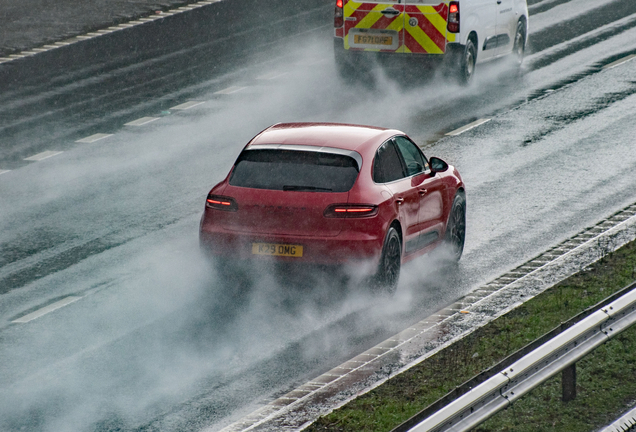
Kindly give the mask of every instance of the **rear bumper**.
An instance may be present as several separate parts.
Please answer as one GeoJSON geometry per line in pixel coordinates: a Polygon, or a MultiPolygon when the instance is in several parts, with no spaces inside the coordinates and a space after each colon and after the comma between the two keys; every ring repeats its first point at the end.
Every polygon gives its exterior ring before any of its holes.
{"type": "Polygon", "coordinates": [[[386,70],[410,71],[418,74],[422,70],[435,70],[439,68],[447,68],[452,69],[458,65],[465,46],[458,43],[448,43],[446,46],[446,52],[442,54],[396,53],[376,52],[344,49],[343,38],[334,37],[334,54],[337,66],[342,72],[347,72],[354,75],[358,72],[368,71],[374,66],[380,66],[386,70]]]}
{"type": "Polygon", "coordinates": [[[202,225],[200,230],[199,239],[201,247],[208,255],[243,260],[258,260],[284,262],[303,264],[335,265],[362,262],[378,264],[384,239],[367,234],[369,233],[342,232],[334,237],[295,236],[239,233],[202,225]],[[252,243],[267,243],[287,245],[300,245],[304,248],[302,257],[275,256],[252,254],[252,243]]]}
{"type": "MultiPolygon", "coordinates": [[[[434,68],[444,62],[445,54],[401,53],[367,51],[351,49],[345,49],[343,39],[338,37],[334,37],[334,52],[336,60],[339,64],[345,63],[351,66],[367,68],[375,64],[378,64],[386,68],[401,68],[407,66],[412,66],[434,68]]],[[[448,44],[447,49],[452,46],[457,44],[448,44]]]]}

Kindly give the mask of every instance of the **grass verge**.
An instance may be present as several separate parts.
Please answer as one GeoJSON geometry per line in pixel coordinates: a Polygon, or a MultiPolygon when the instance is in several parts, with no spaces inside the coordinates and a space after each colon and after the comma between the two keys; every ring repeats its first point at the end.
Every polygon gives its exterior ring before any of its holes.
{"type": "MultiPolygon", "coordinates": [[[[392,378],[382,385],[329,414],[320,418],[306,430],[312,432],[335,431],[389,431],[471,378],[498,363],[511,354],[588,308],[596,304],[636,280],[636,241],[624,246],[586,269],[560,283],[405,372],[392,378]]],[[[559,374],[474,430],[481,432],[510,431],[593,431],[613,421],[636,400],[636,326],[634,326],[577,362],[577,396],[575,400],[565,403],[561,401],[561,375],[559,374]]]]}

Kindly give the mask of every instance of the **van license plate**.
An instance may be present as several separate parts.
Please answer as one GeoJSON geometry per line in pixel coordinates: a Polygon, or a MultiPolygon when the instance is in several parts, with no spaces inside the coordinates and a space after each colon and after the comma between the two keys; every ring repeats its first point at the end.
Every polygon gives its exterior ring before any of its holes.
{"type": "Polygon", "coordinates": [[[303,257],[303,246],[301,245],[275,244],[271,243],[252,243],[252,254],[259,255],[283,256],[292,257],[303,257]]]}
{"type": "Polygon", "coordinates": [[[393,37],[390,35],[384,35],[362,34],[354,34],[354,43],[357,45],[382,45],[389,46],[393,45],[393,37]]]}

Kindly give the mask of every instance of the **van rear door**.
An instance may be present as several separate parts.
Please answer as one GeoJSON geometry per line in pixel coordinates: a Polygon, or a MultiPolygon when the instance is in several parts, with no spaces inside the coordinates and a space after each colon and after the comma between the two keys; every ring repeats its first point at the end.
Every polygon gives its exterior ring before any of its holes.
{"type": "Polygon", "coordinates": [[[343,8],[345,29],[344,40],[345,49],[370,51],[391,52],[404,52],[404,5],[399,3],[392,3],[385,1],[375,1],[357,2],[350,0],[346,0],[343,8]]]}
{"type": "Polygon", "coordinates": [[[436,0],[406,0],[405,11],[405,16],[404,47],[405,52],[435,54],[443,54],[446,50],[446,42],[455,42],[456,34],[447,32],[448,6],[448,1],[436,0]]]}

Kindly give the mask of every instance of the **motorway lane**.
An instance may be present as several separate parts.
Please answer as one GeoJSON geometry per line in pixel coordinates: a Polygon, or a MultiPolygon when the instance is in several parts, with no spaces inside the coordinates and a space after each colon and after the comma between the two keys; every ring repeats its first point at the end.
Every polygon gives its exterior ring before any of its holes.
{"type": "MultiPolygon", "coordinates": [[[[320,290],[286,295],[274,284],[263,280],[247,302],[232,309],[196,252],[196,226],[206,189],[225,174],[241,145],[260,129],[275,121],[303,119],[370,121],[399,126],[426,142],[447,126],[448,118],[416,107],[436,104],[434,92],[426,86],[414,92],[390,85],[380,93],[348,92],[332,81],[333,65],[319,60],[328,56],[328,44],[309,44],[316,59],[300,59],[266,70],[254,71],[231,84],[248,88],[229,95],[203,95],[207,103],[191,111],[127,131],[94,144],[78,146],[58,155],[0,176],[2,241],[16,259],[2,267],[3,287],[11,274],[22,274],[0,302],[2,350],[0,354],[4,429],[60,430],[134,428],[146,425],[167,430],[194,430],[211,423],[220,426],[423,317],[467,291],[635,199],[633,179],[626,174],[634,167],[634,153],[630,141],[634,102],[631,92],[634,63],[596,74],[544,98],[523,105],[460,137],[446,138],[426,151],[456,162],[469,185],[469,240],[458,276],[439,275],[430,260],[407,267],[398,296],[388,304],[360,295],[320,290]],[[71,294],[83,299],[28,324],[8,324],[14,317],[71,294]],[[274,80],[255,80],[260,75],[288,73],[274,80]],[[506,178],[493,171],[493,160],[506,169],[506,178]],[[592,156],[597,154],[610,171],[602,171],[592,156]],[[403,101],[400,109],[392,109],[395,100],[403,101]]],[[[449,100],[446,104],[480,109],[485,115],[584,72],[592,63],[633,47],[634,33],[626,32],[524,76],[522,85],[484,79],[472,95],[449,100]]]]}

